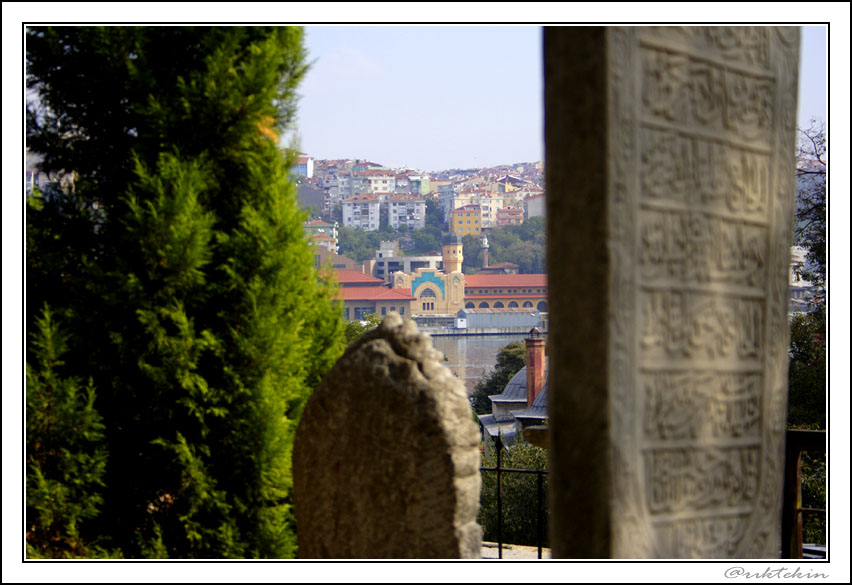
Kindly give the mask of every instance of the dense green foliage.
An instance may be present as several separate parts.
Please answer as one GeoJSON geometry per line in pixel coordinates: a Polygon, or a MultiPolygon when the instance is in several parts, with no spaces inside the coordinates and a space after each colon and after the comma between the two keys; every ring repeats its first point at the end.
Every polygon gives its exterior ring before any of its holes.
{"type": "MultiPolygon", "coordinates": [[[[407,252],[408,255],[418,255],[433,251],[440,253],[442,235],[439,229],[429,226],[409,232],[405,229],[400,229],[398,234],[385,223],[378,230],[368,231],[356,228],[340,227],[338,232],[339,244],[339,254],[347,257],[358,262],[375,258],[376,251],[379,249],[381,241],[397,241],[402,234],[406,235],[412,239],[414,244],[414,249],[407,252]]],[[[406,253],[399,249],[400,254],[406,253]]]]}
{"type": "Polygon", "coordinates": [[[795,315],[791,321],[791,339],[789,373],[788,425],[793,428],[826,429],[826,370],[825,317],[823,312],[817,312],[795,315]]]}
{"type": "Polygon", "coordinates": [[[26,373],[27,384],[26,437],[27,463],[26,486],[27,526],[27,556],[31,558],[48,557],[107,557],[106,551],[94,542],[88,542],[80,535],[83,525],[98,515],[102,502],[103,480],[107,458],[105,449],[102,419],[94,407],[95,394],[91,379],[85,385],[78,379],[61,375],[64,364],[62,358],[68,347],[67,340],[46,307],[35,323],[37,327],[31,336],[26,373]]]}
{"type": "MultiPolygon", "coordinates": [[[[802,457],[802,506],[806,508],[826,510],[827,465],[825,453],[815,452],[803,452],[802,457]]],[[[826,518],[824,514],[818,513],[804,513],[803,518],[803,543],[813,543],[826,544],[826,518]]]]}
{"type": "Polygon", "coordinates": [[[411,235],[414,243],[414,249],[409,253],[412,255],[424,255],[430,252],[436,252],[440,254],[442,251],[442,233],[439,227],[427,226],[421,229],[413,231],[411,235]]]}
{"type": "Polygon", "coordinates": [[[426,214],[425,223],[427,227],[437,228],[439,232],[442,231],[448,231],[448,223],[444,220],[444,216],[441,207],[440,201],[436,199],[430,199],[426,201],[426,214]]]}
{"type": "MultiPolygon", "coordinates": [[[[503,543],[534,546],[538,544],[539,527],[538,522],[540,505],[544,522],[541,527],[542,545],[548,547],[548,531],[547,527],[548,509],[547,495],[548,483],[547,474],[542,479],[541,502],[538,497],[538,479],[537,474],[502,472],[501,502],[502,522],[501,538],[503,543]]],[[[483,541],[498,541],[497,524],[497,471],[482,471],[479,521],[483,531],[483,541]]],[[[547,470],[547,454],[546,450],[521,441],[505,449],[501,456],[501,468],[508,469],[547,470]]],[[[496,455],[492,444],[487,452],[483,454],[482,467],[496,467],[496,455]]]]}
{"type": "Polygon", "coordinates": [[[377,250],[379,249],[381,241],[387,241],[396,239],[393,230],[385,224],[380,230],[372,231],[368,231],[357,228],[339,226],[338,233],[339,254],[359,262],[374,258],[377,250]]]}
{"type": "Polygon", "coordinates": [[[789,380],[789,401],[788,424],[792,427],[826,429],[826,351],[827,347],[826,326],[827,313],[825,288],[828,268],[826,262],[826,168],[825,153],[826,147],[824,126],[815,124],[808,129],[800,131],[800,137],[795,242],[806,249],[808,266],[801,275],[813,283],[816,289],[807,314],[795,315],[791,321],[789,380]]]}
{"type": "MultiPolygon", "coordinates": [[[[295,423],[310,392],[342,351],[342,318],[326,286],[319,283],[302,230],[294,186],[288,181],[288,160],[277,146],[277,134],[293,120],[296,87],[305,71],[301,29],[282,27],[71,27],[27,29],[28,86],[40,96],[28,113],[28,147],[42,157],[44,170],[74,174],[73,188],[31,199],[27,213],[27,327],[37,331],[36,309],[49,303],[68,332],[62,377],[89,380],[96,396],[93,405],[103,422],[103,444],[108,452],[99,515],[89,518],[82,539],[109,538],[109,545],[128,557],[216,558],[221,557],[291,557],[296,547],[292,508],[291,452],[295,423]]],[[[34,403],[27,416],[39,421],[52,415],[44,401],[34,403]]],[[[28,378],[28,403],[40,388],[28,378]]],[[[91,485],[87,476],[67,481],[91,485]]],[[[28,437],[28,458],[37,454],[28,437]]]]}
{"type": "Polygon", "coordinates": [[[826,260],[826,141],[824,124],[813,123],[808,129],[800,130],[799,155],[799,163],[797,171],[798,188],[797,192],[796,225],[795,237],[796,243],[803,246],[807,252],[807,260],[811,268],[802,275],[816,286],[816,304],[823,307],[825,303],[825,288],[828,268],[826,260]]]}
{"type": "MultiPolygon", "coordinates": [[[[520,274],[540,274],[546,272],[546,225],[543,217],[530,217],[522,224],[487,229],[489,248],[489,265],[503,262],[510,262],[518,265],[520,274]]],[[[464,250],[464,270],[465,274],[476,272],[482,265],[481,235],[470,235],[463,238],[464,250]]]]}
{"type": "Polygon", "coordinates": [[[371,330],[381,323],[381,317],[373,313],[365,316],[366,325],[362,325],[359,321],[352,321],[346,324],[344,331],[344,339],[347,346],[364,335],[366,332],[371,330]]]}
{"type": "MultiPolygon", "coordinates": [[[[807,268],[802,271],[802,276],[816,287],[808,313],[794,315],[791,321],[789,379],[788,426],[794,429],[827,430],[827,315],[826,290],[828,269],[826,251],[826,140],[824,124],[813,122],[809,128],[800,131],[799,156],[797,174],[796,243],[806,249],[807,268]]],[[[802,505],[807,508],[826,509],[826,453],[805,452],[802,456],[802,505]]],[[[805,514],[803,518],[803,542],[826,544],[826,520],[822,514],[805,514]]]]}
{"type": "Polygon", "coordinates": [[[476,383],[473,393],[469,397],[474,410],[478,414],[487,414],[493,410],[488,396],[502,393],[505,387],[514,375],[525,366],[526,354],[525,344],[517,340],[498,350],[496,368],[490,372],[476,383]]]}

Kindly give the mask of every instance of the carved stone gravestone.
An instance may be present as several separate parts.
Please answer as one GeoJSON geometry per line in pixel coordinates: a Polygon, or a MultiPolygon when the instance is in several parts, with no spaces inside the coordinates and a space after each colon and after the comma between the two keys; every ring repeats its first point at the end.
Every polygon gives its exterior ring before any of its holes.
{"type": "Polygon", "coordinates": [[[298,555],[302,558],[480,558],[481,530],[476,521],[479,502],[479,435],[463,385],[443,364],[428,335],[419,333],[415,324],[392,313],[379,327],[351,345],[308,400],[298,428],[294,448],[294,492],[298,534],[298,555]]]}
{"type": "Polygon", "coordinates": [[[545,58],[548,225],[550,244],[549,265],[551,289],[550,466],[552,544],[555,557],[733,558],[779,556],[786,411],[788,272],[792,231],[795,129],[799,31],[792,27],[702,27],[586,28],[546,28],[545,58]]]}

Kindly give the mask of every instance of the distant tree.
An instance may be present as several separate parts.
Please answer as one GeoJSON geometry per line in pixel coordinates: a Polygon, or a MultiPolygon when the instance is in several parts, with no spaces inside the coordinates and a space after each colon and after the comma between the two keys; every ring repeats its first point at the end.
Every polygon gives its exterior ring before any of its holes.
{"type": "Polygon", "coordinates": [[[812,313],[795,315],[791,321],[791,339],[789,373],[788,425],[792,428],[826,429],[826,362],[825,317],[821,311],[812,313]]]}
{"type": "MultiPolygon", "coordinates": [[[[806,249],[807,268],[801,270],[801,276],[813,283],[816,290],[807,313],[794,315],[791,321],[789,377],[788,427],[795,429],[825,430],[827,406],[826,366],[827,338],[826,321],[827,317],[826,288],[828,268],[826,258],[826,141],[824,124],[813,121],[808,128],[800,131],[797,176],[797,195],[795,240],[806,249]]],[[[805,507],[825,509],[826,505],[826,454],[804,453],[802,460],[802,500],[805,507]]],[[[820,516],[806,515],[803,528],[805,542],[826,543],[826,520],[820,516]]]]}
{"type": "Polygon", "coordinates": [[[359,321],[348,322],[344,330],[344,338],[347,346],[381,323],[381,318],[376,314],[373,313],[365,315],[366,325],[362,325],[359,321]]]}
{"type": "Polygon", "coordinates": [[[361,262],[375,257],[376,250],[380,247],[381,241],[391,241],[396,239],[392,229],[386,226],[384,230],[372,231],[368,231],[356,228],[341,226],[338,231],[339,254],[355,260],[357,262],[361,262]]]}
{"type": "Polygon", "coordinates": [[[330,221],[335,222],[333,221],[342,222],[343,221],[342,214],[342,204],[335,204],[332,208],[331,212],[330,221]]]}
{"type": "Polygon", "coordinates": [[[824,125],[813,122],[808,129],[800,130],[798,182],[795,238],[807,251],[808,268],[802,274],[816,286],[816,294],[807,313],[794,316],[791,321],[789,380],[789,404],[788,423],[795,428],[815,428],[824,429],[826,425],[826,324],[825,287],[828,268],[826,262],[826,150],[824,125]]]}
{"type": "MultiPolygon", "coordinates": [[[[89,380],[98,393],[93,405],[102,419],[104,442],[110,456],[104,472],[101,513],[91,520],[91,529],[128,557],[148,556],[182,558],[293,557],[296,550],[292,505],[291,450],[296,421],[311,391],[342,351],[342,317],[329,289],[317,279],[288,169],[293,161],[278,148],[278,135],[293,121],[296,87],[306,71],[301,29],[286,27],[33,27],[27,29],[27,84],[40,98],[28,111],[27,146],[42,156],[44,170],[74,174],[73,187],[49,198],[35,193],[27,209],[27,330],[39,331],[37,310],[48,302],[66,328],[68,345],[61,376],[69,380],[89,380]]],[[[56,407],[49,399],[32,404],[33,421],[46,420],[56,407]]],[[[28,400],[39,395],[38,379],[28,378],[28,400]]],[[[68,482],[86,486],[92,476],[81,472],[68,482]]],[[[39,447],[29,443],[28,457],[37,456],[39,447]]],[[[68,425],[70,435],[85,431],[68,425]]]]}
{"type": "MultiPolygon", "coordinates": [[[[488,228],[489,252],[489,265],[501,262],[509,262],[519,265],[519,273],[526,274],[544,273],[546,269],[545,242],[545,225],[541,217],[526,219],[525,224],[488,228]]],[[[483,262],[481,244],[481,236],[475,235],[463,236],[464,254],[464,270],[466,274],[475,272],[481,268],[483,262]]]]}
{"type": "Polygon", "coordinates": [[[441,210],[441,206],[439,201],[433,199],[426,201],[426,226],[436,228],[440,231],[446,229],[446,224],[443,213],[441,210]]]}
{"type": "MultiPolygon", "coordinates": [[[[548,482],[545,474],[541,493],[542,501],[538,499],[537,479],[536,474],[503,473],[501,485],[502,531],[500,535],[504,543],[533,546],[537,545],[539,532],[538,521],[540,504],[544,521],[541,530],[543,546],[548,546],[548,532],[547,528],[548,508],[547,496],[548,482]]],[[[497,508],[497,482],[496,471],[482,471],[479,521],[483,531],[483,539],[487,541],[496,541],[498,537],[497,526],[498,519],[497,508]]],[[[501,456],[501,467],[511,469],[548,470],[547,451],[521,440],[505,449],[501,456]]],[[[496,462],[496,454],[492,443],[482,457],[482,467],[494,467],[496,462]]]]}
{"type": "Polygon", "coordinates": [[[826,253],[826,140],[824,123],[812,122],[810,127],[799,131],[799,161],[797,172],[798,181],[795,236],[796,242],[807,250],[807,259],[811,269],[802,275],[814,284],[817,290],[815,302],[817,309],[823,310],[825,302],[825,287],[827,274],[826,253]]]}
{"type": "Polygon", "coordinates": [[[370,249],[367,239],[368,232],[353,227],[339,226],[338,235],[339,254],[360,262],[373,257],[374,251],[370,249]]]}
{"type": "Polygon", "coordinates": [[[392,234],[394,229],[390,227],[389,222],[389,211],[387,205],[380,205],[379,220],[379,231],[383,233],[387,233],[392,234]]]}
{"type": "Polygon", "coordinates": [[[414,242],[414,251],[418,253],[426,253],[430,251],[440,251],[442,247],[442,236],[439,228],[432,226],[428,226],[421,229],[413,231],[412,235],[414,242]]]}
{"type": "Polygon", "coordinates": [[[505,387],[514,375],[525,366],[526,350],[523,342],[515,341],[498,350],[496,367],[476,383],[474,390],[469,398],[476,414],[488,414],[493,410],[489,396],[502,393],[505,387]]]}

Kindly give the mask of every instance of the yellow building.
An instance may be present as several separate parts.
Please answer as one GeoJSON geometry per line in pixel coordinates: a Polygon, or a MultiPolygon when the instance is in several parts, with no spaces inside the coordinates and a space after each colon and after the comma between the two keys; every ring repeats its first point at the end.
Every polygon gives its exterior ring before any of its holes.
{"type": "Polygon", "coordinates": [[[442,248],[444,271],[433,268],[421,268],[410,274],[396,272],[393,276],[393,288],[408,292],[414,299],[411,310],[414,316],[427,315],[453,316],[464,307],[465,283],[465,276],[461,271],[463,259],[463,247],[460,235],[452,234],[445,237],[442,248]]]}
{"type": "Polygon", "coordinates": [[[480,205],[466,205],[453,210],[451,220],[452,231],[456,234],[463,236],[468,235],[480,234],[482,226],[482,213],[480,205]]]}

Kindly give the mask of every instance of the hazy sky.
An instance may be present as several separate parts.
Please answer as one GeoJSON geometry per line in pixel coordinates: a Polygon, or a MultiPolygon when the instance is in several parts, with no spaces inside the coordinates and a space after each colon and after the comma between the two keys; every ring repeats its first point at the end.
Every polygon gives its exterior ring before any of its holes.
{"type": "MultiPolygon", "coordinates": [[[[298,121],[301,150],[316,158],[364,158],[393,167],[406,165],[428,171],[460,167],[479,167],[543,159],[543,115],[542,28],[527,26],[306,26],[306,45],[313,65],[301,87],[298,121]]],[[[825,119],[826,88],[825,27],[810,26],[803,29],[800,105],[800,126],[813,116],[825,119]]]]}
{"type": "Polygon", "coordinates": [[[317,158],[365,158],[391,166],[407,165],[429,171],[462,166],[484,166],[541,159],[543,150],[541,44],[540,27],[510,26],[408,27],[310,26],[306,28],[306,44],[314,65],[301,87],[303,98],[299,105],[299,128],[302,150],[317,158]]]}

